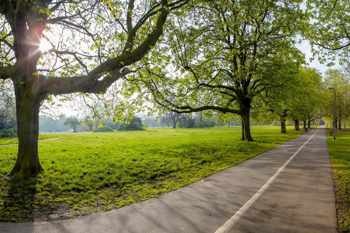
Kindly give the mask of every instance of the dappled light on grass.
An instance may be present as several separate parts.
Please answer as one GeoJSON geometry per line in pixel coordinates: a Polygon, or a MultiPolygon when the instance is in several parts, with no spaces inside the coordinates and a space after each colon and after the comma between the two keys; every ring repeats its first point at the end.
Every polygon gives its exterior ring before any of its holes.
{"type": "Polygon", "coordinates": [[[240,126],[230,128],[184,129],[159,129],[153,128],[146,131],[97,133],[60,134],[60,140],[39,142],[39,156],[43,167],[45,171],[39,175],[33,184],[29,185],[36,192],[31,192],[27,199],[24,194],[28,192],[21,188],[15,188],[6,177],[15,163],[17,146],[0,147],[0,194],[1,198],[0,207],[0,221],[52,220],[69,218],[103,210],[109,210],[139,201],[148,199],[200,180],[212,174],[239,163],[295,137],[299,136],[302,132],[286,134],[279,134],[279,127],[252,127],[254,142],[240,142],[240,126]],[[17,195],[22,200],[16,200],[12,197],[17,195]]]}
{"type": "Polygon", "coordinates": [[[20,219],[26,221],[35,220],[34,213],[40,214],[37,208],[35,199],[37,178],[32,178],[27,180],[7,179],[3,179],[0,184],[5,186],[8,192],[3,193],[1,188],[0,221],[17,221],[20,219]]]}

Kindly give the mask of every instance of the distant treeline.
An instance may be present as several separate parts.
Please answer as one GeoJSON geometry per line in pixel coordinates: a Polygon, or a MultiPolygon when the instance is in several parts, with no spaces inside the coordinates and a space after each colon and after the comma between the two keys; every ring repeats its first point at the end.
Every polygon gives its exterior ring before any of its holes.
{"type": "MultiPolygon", "coordinates": [[[[231,120],[224,122],[218,120],[215,116],[208,120],[206,120],[194,114],[185,114],[167,113],[169,114],[164,114],[160,117],[148,116],[141,114],[138,116],[134,116],[130,119],[125,118],[123,122],[112,122],[111,119],[96,119],[88,117],[82,118],[61,116],[57,119],[47,116],[41,116],[39,119],[39,132],[44,133],[70,132],[74,129],[78,132],[90,131],[97,132],[120,131],[142,130],[149,127],[193,128],[198,128],[220,126],[236,126],[240,125],[239,122],[231,120]],[[67,122],[72,121],[73,118],[76,123],[73,128],[72,124],[67,124],[67,122]]],[[[0,138],[4,138],[17,137],[17,127],[15,118],[10,118],[5,115],[0,113],[0,138]]]]}
{"type": "Polygon", "coordinates": [[[0,138],[8,138],[17,137],[17,128],[16,119],[12,117],[11,117],[5,112],[1,112],[0,115],[0,138]]]}

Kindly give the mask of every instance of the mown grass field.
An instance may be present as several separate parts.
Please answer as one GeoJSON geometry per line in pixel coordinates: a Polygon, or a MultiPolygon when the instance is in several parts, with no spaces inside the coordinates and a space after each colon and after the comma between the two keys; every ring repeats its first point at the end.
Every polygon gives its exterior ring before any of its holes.
{"type": "MultiPolygon", "coordinates": [[[[217,172],[230,167],[302,134],[303,132],[294,132],[289,128],[290,133],[281,135],[279,127],[264,126],[266,127],[252,127],[252,134],[255,141],[249,143],[240,141],[240,127],[195,129],[164,129],[152,128],[145,131],[100,133],[53,134],[41,135],[41,139],[56,137],[62,137],[57,140],[39,142],[39,155],[41,163],[45,171],[36,178],[25,181],[12,180],[7,177],[16,160],[17,146],[0,147],[0,221],[11,221],[15,222],[33,220],[37,221],[69,218],[103,210],[108,210],[151,198],[197,181],[217,172]]],[[[0,140],[0,144],[10,144],[14,142],[10,140],[0,140]]]]}
{"type": "Polygon", "coordinates": [[[338,225],[338,232],[350,232],[350,132],[341,132],[336,134],[336,140],[334,141],[332,136],[327,136],[328,140],[328,144],[331,161],[333,168],[334,177],[336,193],[336,202],[338,225]]]}

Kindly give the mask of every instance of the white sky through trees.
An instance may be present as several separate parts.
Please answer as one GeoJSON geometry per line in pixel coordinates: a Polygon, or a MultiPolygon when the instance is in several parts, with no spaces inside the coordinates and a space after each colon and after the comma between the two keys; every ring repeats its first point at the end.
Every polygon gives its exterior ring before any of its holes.
{"type": "Polygon", "coordinates": [[[305,60],[308,64],[308,66],[315,68],[324,74],[325,71],[331,68],[334,69],[340,69],[341,67],[338,63],[337,61],[336,64],[336,65],[330,67],[325,64],[320,64],[317,57],[314,58],[313,61],[310,61],[311,58],[313,58],[313,55],[311,51],[311,47],[308,41],[304,40],[303,40],[301,44],[299,44],[296,46],[299,50],[305,54],[305,60]]]}

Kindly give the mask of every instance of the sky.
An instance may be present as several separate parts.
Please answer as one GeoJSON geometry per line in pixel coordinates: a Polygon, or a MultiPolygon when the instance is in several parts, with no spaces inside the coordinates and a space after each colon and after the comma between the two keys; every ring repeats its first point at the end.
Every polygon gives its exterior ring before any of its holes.
{"type": "Polygon", "coordinates": [[[300,51],[304,53],[306,58],[305,59],[308,64],[309,67],[312,67],[318,69],[323,75],[325,71],[331,68],[334,69],[339,69],[342,67],[338,64],[337,64],[331,67],[329,67],[325,64],[321,64],[319,63],[317,58],[315,58],[311,63],[310,60],[313,56],[311,51],[311,47],[308,41],[304,40],[303,40],[301,44],[299,44],[296,46],[300,51]]]}

